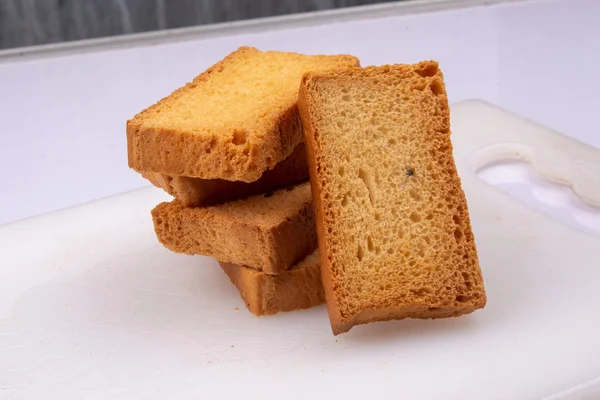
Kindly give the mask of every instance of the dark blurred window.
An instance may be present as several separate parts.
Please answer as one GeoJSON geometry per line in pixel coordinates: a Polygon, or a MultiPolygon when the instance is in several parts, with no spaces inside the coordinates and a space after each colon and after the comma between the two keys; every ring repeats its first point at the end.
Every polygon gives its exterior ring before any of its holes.
{"type": "Polygon", "coordinates": [[[0,0],[0,49],[27,46],[158,30],[256,18],[388,2],[395,0],[0,0]]]}

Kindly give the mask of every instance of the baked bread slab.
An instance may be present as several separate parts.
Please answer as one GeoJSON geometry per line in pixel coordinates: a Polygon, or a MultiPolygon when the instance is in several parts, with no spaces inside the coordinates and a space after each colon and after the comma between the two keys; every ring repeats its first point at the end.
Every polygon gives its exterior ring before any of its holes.
{"type": "Polygon", "coordinates": [[[157,238],[167,248],[178,253],[211,256],[220,261],[243,265],[260,270],[268,274],[277,274],[285,271],[304,258],[317,247],[316,231],[309,182],[271,192],[213,206],[191,208],[183,206],[178,200],[160,204],[151,211],[157,238]]]}
{"type": "Polygon", "coordinates": [[[249,183],[237,181],[229,181],[221,179],[207,179],[173,176],[155,172],[143,171],[142,175],[157,187],[161,188],[174,197],[185,206],[206,206],[218,204],[246,197],[263,192],[303,181],[308,178],[308,169],[306,161],[305,145],[301,142],[291,154],[272,169],[264,172],[260,179],[249,183]]]}
{"type": "Polygon", "coordinates": [[[254,269],[230,263],[219,262],[221,266],[238,290],[249,311],[258,316],[275,314],[281,312],[310,308],[323,303],[325,298],[321,281],[318,250],[314,252],[288,270],[278,275],[269,275],[254,269]]]}
{"type": "Polygon", "coordinates": [[[304,76],[299,93],[299,108],[305,132],[310,176],[315,207],[323,281],[333,334],[346,332],[355,325],[383,320],[409,318],[434,318],[456,316],[484,307],[486,298],[466,201],[453,159],[448,102],[442,75],[436,62],[431,61],[418,64],[360,68],[330,73],[309,73],[304,76]]]}
{"type": "Polygon", "coordinates": [[[139,172],[148,171],[178,176],[250,182],[258,180],[264,172],[286,158],[303,139],[301,126],[297,108],[297,93],[300,80],[304,72],[336,69],[358,66],[359,62],[355,57],[344,55],[335,56],[317,55],[312,56],[293,53],[271,51],[263,52],[251,47],[241,47],[197,77],[191,82],[137,115],[127,123],[128,165],[139,172]]]}

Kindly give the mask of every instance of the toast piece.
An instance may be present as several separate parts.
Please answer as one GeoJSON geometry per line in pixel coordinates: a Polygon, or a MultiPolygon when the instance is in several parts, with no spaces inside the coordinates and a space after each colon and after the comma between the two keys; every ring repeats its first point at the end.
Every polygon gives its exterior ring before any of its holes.
{"type": "Polygon", "coordinates": [[[287,158],[276,165],[274,169],[265,171],[258,181],[249,183],[237,181],[229,181],[221,179],[203,179],[169,175],[146,171],[141,174],[152,183],[175,197],[185,206],[208,206],[238,199],[306,180],[308,176],[308,169],[306,161],[306,152],[304,143],[300,143],[287,158]]]}
{"type": "Polygon", "coordinates": [[[219,262],[221,266],[238,290],[249,311],[258,316],[275,314],[281,312],[310,308],[323,303],[325,298],[321,281],[318,250],[314,252],[288,270],[278,275],[269,275],[254,269],[230,263],[219,262]]]}
{"type": "Polygon", "coordinates": [[[310,73],[304,76],[299,93],[299,107],[306,137],[310,178],[312,187],[324,286],[333,334],[345,333],[354,325],[383,320],[410,318],[435,318],[457,316],[484,307],[486,298],[466,201],[453,159],[448,104],[443,77],[436,62],[431,61],[418,64],[360,68],[333,73],[310,73]]]}
{"type": "Polygon", "coordinates": [[[199,208],[184,207],[178,200],[159,204],[152,212],[155,230],[158,240],[166,247],[175,252],[193,255],[204,255],[213,257],[220,261],[243,265],[260,270],[268,274],[277,274],[285,271],[302,259],[316,248],[317,242],[309,182],[276,191],[214,206],[199,208]]]}
{"type": "Polygon", "coordinates": [[[299,83],[304,72],[337,69],[358,66],[359,62],[355,57],[346,55],[333,56],[319,55],[310,56],[293,53],[271,51],[263,52],[251,47],[241,47],[197,77],[191,82],[137,115],[127,123],[128,165],[139,172],[148,171],[171,175],[210,179],[252,182],[258,180],[263,173],[287,157],[303,139],[302,130],[297,109],[297,94],[299,83]]]}

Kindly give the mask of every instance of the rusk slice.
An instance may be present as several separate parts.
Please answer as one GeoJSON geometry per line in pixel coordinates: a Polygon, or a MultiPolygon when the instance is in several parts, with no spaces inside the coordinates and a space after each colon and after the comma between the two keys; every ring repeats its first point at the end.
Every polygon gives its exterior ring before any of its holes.
{"type": "Polygon", "coordinates": [[[192,208],[183,206],[178,200],[159,204],[152,212],[156,235],[161,243],[170,250],[180,253],[211,256],[220,261],[248,266],[262,271],[268,274],[282,273],[304,258],[317,247],[317,243],[309,182],[300,184],[271,192],[213,206],[192,208]]]}
{"type": "Polygon", "coordinates": [[[343,69],[360,65],[355,57],[344,55],[335,56],[317,55],[312,56],[293,53],[271,51],[263,52],[251,47],[242,47],[197,77],[191,82],[137,115],[127,123],[128,165],[135,170],[206,179],[220,179],[249,182],[257,181],[264,172],[284,160],[303,139],[302,130],[297,108],[297,96],[300,80],[304,72],[343,69]]]}
{"type": "Polygon", "coordinates": [[[274,169],[265,171],[259,180],[249,183],[238,181],[231,181],[220,179],[206,179],[175,176],[146,171],[142,172],[143,176],[156,186],[177,198],[184,206],[208,206],[247,197],[252,195],[303,181],[308,178],[308,169],[306,161],[305,145],[301,142],[287,158],[276,165],[274,169]]]}
{"type": "Polygon", "coordinates": [[[409,318],[435,318],[457,316],[484,307],[486,298],[466,201],[453,159],[448,101],[442,74],[435,61],[416,64],[361,68],[329,73],[308,73],[303,78],[299,94],[299,108],[305,132],[310,176],[315,207],[323,281],[332,328],[335,334],[346,332],[354,325],[383,320],[409,318]]]}
{"type": "Polygon", "coordinates": [[[325,299],[321,280],[318,251],[314,252],[288,270],[277,275],[269,275],[254,269],[230,263],[219,262],[221,266],[238,290],[249,311],[258,316],[265,315],[270,315],[280,312],[309,308],[323,303],[325,299]]]}

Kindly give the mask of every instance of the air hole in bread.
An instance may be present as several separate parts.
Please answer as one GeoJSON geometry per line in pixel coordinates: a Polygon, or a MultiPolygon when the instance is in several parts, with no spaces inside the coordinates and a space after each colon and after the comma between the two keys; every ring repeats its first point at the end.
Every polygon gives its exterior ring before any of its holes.
{"type": "Polygon", "coordinates": [[[406,168],[405,172],[406,176],[413,176],[414,174],[414,170],[411,168],[406,168]]]}
{"type": "Polygon", "coordinates": [[[374,216],[375,220],[378,221],[379,221],[381,217],[380,213],[375,213],[374,216]]]}
{"type": "Polygon", "coordinates": [[[209,154],[217,147],[218,143],[218,142],[217,138],[213,136],[210,141],[209,146],[205,151],[208,155],[209,154]]]}
{"type": "Polygon", "coordinates": [[[459,227],[457,227],[454,231],[454,236],[455,238],[457,243],[459,243],[463,237],[463,232],[461,228],[459,227]]]}
{"type": "Polygon", "coordinates": [[[362,261],[364,257],[364,252],[361,245],[359,243],[357,253],[357,258],[359,262],[363,262],[362,261]]]}
{"type": "Polygon", "coordinates": [[[439,79],[435,79],[430,85],[429,87],[433,94],[437,96],[438,95],[444,94],[444,87],[442,83],[439,79]]]}
{"type": "Polygon", "coordinates": [[[375,193],[376,189],[375,187],[375,183],[372,176],[369,172],[362,168],[359,168],[359,177],[363,182],[368,191],[370,203],[373,207],[375,203],[375,193]]]}
{"type": "Polygon", "coordinates": [[[414,212],[410,214],[410,219],[411,221],[416,223],[421,221],[421,215],[415,212],[414,212]]]}
{"type": "Polygon", "coordinates": [[[236,129],[233,133],[232,143],[237,146],[242,145],[246,143],[248,137],[248,133],[246,130],[236,129]]]}
{"type": "Polygon", "coordinates": [[[344,176],[345,170],[343,166],[340,166],[338,170],[338,174],[342,177],[344,176]]]}
{"type": "Polygon", "coordinates": [[[416,70],[416,71],[420,76],[425,77],[431,77],[435,76],[438,72],[439,67],[435,64],[432,63],[428,64],[423,68],[416,70]]]}
{"type": "Polygon", "coordinates": [[[347,193],[343,198],[341,202],[341,205],[344,207],[346,207],[348,203],[348,199],[349,195],[347,193]]]}
{"type": "Polygon", "coordinates": [[[388,141],[388,143],[391,147],[392,146],[397,144],[397,142],[394,138],[390,138],[388,141]]]}
{"type": "Polygon", "coordinates": [[[368,236],[367,237],[367,246],[369,251],[372,252],[374,251],[374,247],[372,239],[370,235],[368,236]]]}
{"type": "Polygon", "coordinates": [[[351,100],[351,96],[347,94],[346,94],[342,96],[342,100],[348,102],[351,100]]]}
{"type": "Polygon", "coordinates": [[[464,303],[469,301],[470,299],[470,297],[465,295],[459,295],[457,296],[456,297],[456,301],[460,303],[464,303]]]}
{"type": "Polygon", "coordinates": [[[453,214],[453,219],[456,225],[463,227],[463,221],[461,217],[459,215],[455,214],[454,216],[453,214]]]}
{"type": "Polygon", "coordinates": [[[421,288],[414,289],[410,289],[410,292],[414,294],[416,296],[421,297],[426,295],[432,292],[433,291],[429,288],[425,287],[421,287],[421,288]]]}
{"type": "Polygon", "coordinates": [[[394,249],[391,247],[390,246],[387,250],[388,255],[389,254],[393,254],[394,253],[394,249]]]}
{"type": "Polygon", "coordinates": [[[409,192],[410,197],[414,200],[416,201],[420,201],[422,198],[421,196],[416,190],[412,189],[409,192]]]}

